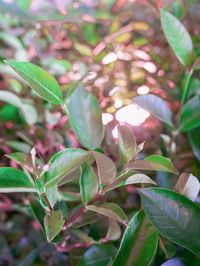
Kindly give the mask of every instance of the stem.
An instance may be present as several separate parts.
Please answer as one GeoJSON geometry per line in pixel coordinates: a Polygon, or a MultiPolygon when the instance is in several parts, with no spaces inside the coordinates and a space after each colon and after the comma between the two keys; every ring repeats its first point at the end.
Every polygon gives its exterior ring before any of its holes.
{"type": "Polygon", "coordinates": [[[70,245],[66,247],[62,247],[58,246],[57,249],[57,251],[63,252],[67,252],[73,249],[81,247],[89,247],[90,245],[90,243],[84,242],[80,242],[82,243],[73,244],[75,245],[70,245]]]}
{"type": "Polygon", "coordinates": [[[41,195],[47,205],[51,212],[52,210],[53,212],[53,209],[51,205],[50,204],[45,192],[44,191],[41,195]]]}
{"type": "Polygon", "coordinates": [[[99,193],[92,198],[87,204],[83,205],[81,209],[69,219],[69,221],[65,224],[64,225],[62,228],[62,231],[66,230],[73,222],[74,221],[86,210],[86,206],[90,205],[105,194],[107,189],[111,186],[111,185],[112,184],[108,185],[99,193]]]}

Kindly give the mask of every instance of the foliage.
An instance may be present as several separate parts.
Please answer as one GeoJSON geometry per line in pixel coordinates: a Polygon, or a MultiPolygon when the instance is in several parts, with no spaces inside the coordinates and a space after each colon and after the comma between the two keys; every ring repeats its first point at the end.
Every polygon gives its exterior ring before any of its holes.
{"type": "MultiPolygon", "coordinates": [[[[200,215],[199,196],[200,184],[198,178],[200,173],[199,160],[199,81],[198,77],[199,65],[199,38],[191,36],[181,21],[190,7],[200,6],[198,3],[188,3],[188,10],[178,1],[172,5],[158,1],[142,1],[138,4],[127,1],[101,1],[82,5],[78,2],[68,6],[63,5],[51,6],[49,1],[44,1],[43,8],[50,8],[45,16],[33,16],[28,12],[33,12],[33,1],[18,1],[12,4],[0,1],[0,9],[4,11],[0,17],[4,29],[0,38],[13,49],[11,55],[7,52],[1,58],[0,72],[2,76],[3,90],[0,91],[2,127],[1,151],[8,154],[2,158],[0,170],[0,208],[5,212],[0,219],[0,229],[3,233],[0,239],[0,265],[76,265],[163,265],[177,261],[181,263],[198,265],[200,260],[200,236],[199,223],[200,215]],[[171,48],[160,47],[161,53],[166,54],[165,59],[156,54],[155,43],[149,44],[148,34],[151,21],[132,21],[126,20],[130,13],[130,6],[147,13],[151,11],[160,17],[164,34],[171,48]],[[118,118],[118,108],[122,106],[133,106],[139,110],[145,110],[153,116],[135,126],[130,126],[126,121],[118,118]],[[139,95],[143,84],[147,84],[151,91],[145,95],[139,95]],[[11,35],[23,25],[24,33],[11,35]],[[102,119],[105,114],[113,118],[107,123],[102,119]],[[167,85],[173,89],[166,92],[162,88],[167,85]],[[145,138],[145,132],[150,132],[150,138],[145,138]],[[39,21],[41,28],[33,28],[39,21]],[[175,75],[171,72],[173,68],[177,69],[175,75]],[[126,89],[133,85],[135,90],[126,89]],[[132,38],[132,33],[140,36],[132,38]],[[25,231],[19,232],[24,225],[25,231]],[[182,65],[178,65],[176,56],[182,65]],[[168,95],[170,102],[165,101],[168,95]],[[157,71],[156,65],[162,69],[157,71]],[[105,38],[101,32],[106,33],[105,38]]],[[[154,38],[159,29],[155,27],[154,38]]]]}

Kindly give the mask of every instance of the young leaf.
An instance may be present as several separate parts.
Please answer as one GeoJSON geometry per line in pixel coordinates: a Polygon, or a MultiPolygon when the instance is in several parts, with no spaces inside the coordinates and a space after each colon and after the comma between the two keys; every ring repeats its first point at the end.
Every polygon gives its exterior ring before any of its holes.
{"type": "Polygon", "coordinates": [[[4,155],[8,158],[14,161],[23,167],[26,168],[29,172],[33,173],[33,170],[32,161],[30,157],[28,157],[28,155],[24,153],[19,152],[15,152],[15,153],[4,155]]]}
{"type": "Polygon", "coordinates": [[[134,215],[130,222],[129,227],[127,227],[122,239],[118,252],[114,260],[113,266],[118,266],[141,265],[141,266],[150,264],[156,252],[158,240],[158,233],[156,229],[152,225],[149,221],[145,214],[143,210],[134,215]]]}
{"type": "Polygon", "coordinates": [[[44,218],[44,224],[47,238],[48,242],[52,241],[55,238],[62,228],[62,227],[64,224],[63,216],[61,211],[59,210],[55,211],[53,211],[49,213],[46,214],[44,218]]]}
{"type": "Polygon", "coordinates": [[[143,161],[141,160],[137,160],[128,164],[127,167],[128,169],[141,170],[162,171],[167,172],[174,173],[176,174],[177,172],[175,168],[169,159],[165,158],[166,157],[155,155],[151,155],[153,156],[146,157],[143,161]]]}
{"type": "Polygon", "coordinates": [[[182,173],[177,182],[174,188],[174,191],[184,195],[188,197],[189,198],[194,201],[196,197],[197,197],[200,190],[200,184],[197,178],[191,174],[183,173],[182,173]]]}
{"type": "Polygon", "coordinates": [[[30,182],[29,178],[22,172],[16,169],[8,167],[0,167],[0,193],[22,192],[37,192],[37,190],[34,185],[34,184],[30,182]]]}
{"type": "Polygon", "coordinates": [[[109,218],[109,226],[108,231],[106,237],[107,239],[112,240],[116,240],[120,238],[121,234],[121,229],[118,223],[114,220],[109,218]]]}
{"type": "Polygon", "coordinates": [[[188,131],[197,127],[200,126],[200,113],[196,110],[199,110],[200,108],[200,100],[198,95],[192,98],[182,107],[180,119],[179,126],[179,130],[184,131],[188,131]]]}
{"type": "Polygon", "coordinates": [[[107,203],[105,204],[100,206],[90,205],[86,206],[86,209],[89,210],[99,213],[117,221],[127,226],[128,222],[128,220],[124,212],[117,204],[113,203],[107,203]]]}
{"type": "Polygon", "coordinates": [[[200,229],[199,225],[200,215],[200,208],[193,202],[184,196],[170,190],[161,188],[148,188],[146,189],[138,189],[142,202],[144,209],[151,222],[162,235],[175,243],[184,247],[188,249],[198,256],[200,255],[200,229]]]}
{"type": "Polygon", "coordinates": [[[69,116],[71,125],[74,132],[78,138],[83,147],[90,149],[95,149],[100,147],[103,139],[104,131],[103,127],[101,114],[101,110],[98,103],[96,99],[90,92],[83,88],[83,86],[79,86],[72,95],[69,102],[69,116]]]}
{"type": "Polygon", "coordinates": [[[165,123],[171,127],[173,127],[172,118],[172,113],[168,106],[167,105],[164,100],[159,97],[155,95],[149,94],[146,95],[138,96],[134,98],[133,97],[133,102],[140,106],[142,108],[148,111],[156,118],[165,123]]]}
{"type": "Polygon", "coordinates": [[[62,92],[59,85],[58,84],[54,77],[49,74],[49,73],[38,66],[28,62],[24,62],[6,61],[6,63],[10,65],[21,78],[42,98],[49,102],[56,104],[58,104],[62,102],[62,92]]]}
{"type": "Polygon", "coordinates": [[[137,150],[137,146],[135,138],[135,136],[132,130],[128,125],[123,125],[125,126],[118,125],[117,129],[118,131],[118,137],[120,153],[121,159],[123,163],[126,163],[136,155],[137,150]]]}
{"type": "Polygon", "coordinates": [[[82,167],[82,172],[80,180],[80,192],[82,200],[84,204],[89,202],[98,192],[99,188],[98,180],[96,175],[92,168],[86,164],[85,163],[82,167]]]}
{"type": "Polygon", "coordinates": [[[59,182],[63,177],[89,159],[90,157],[91,156],[89,152],[80,149],[72,148],[68,148],[56,154],[50,161],[50,166],[48,171],[45,175],[45,184],[46,188],[50,188],[59,182]]]}
{"type": "Polygon", "coordinates": [[[98,175],[100,180],[100,184],[111,184],[115,179],[117,174],[117,170],[115,165],[113,161],[108,157],[100,152],[93,151],[91,152],[93,156],[96,161],[98,169],[98,175]]]}
{"type": "Polygon", "coordinates": [[[95,245],[91,247],[85,252],[78,265],[79,266],[108,266],[110,260],[115,256],[117,249],[113,245],[109,244],[102,244],[98,245],[95,245]]]}
{"type": "Polygon", "coordinates": [[[191,38],[185,27],[183,25],[178,19],[168,12],[163,9],[160,8],[161,21],[164,32],[167,39],[169,43],[173,49],[176,55],[180,61],[183,65],[188,66],[192,63],[193,59],[193,46],[191,38]]]}

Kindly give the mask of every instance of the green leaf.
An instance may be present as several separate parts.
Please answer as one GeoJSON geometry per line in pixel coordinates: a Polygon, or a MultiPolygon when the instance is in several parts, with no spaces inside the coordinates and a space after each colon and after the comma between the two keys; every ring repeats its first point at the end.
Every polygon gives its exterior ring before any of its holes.
{"type": "Polygon", "coordinates": [[[35,23],[33,18],[31,14],[27,12],[24,11],[21,7],[14,3],[8,3],[4,2],[1,0],[0,3],[0,10],[4,15],[4,13],[8,13],[12,16],[10,17],[17,17],[22,21],[26,22],[33,24],[35,23]]]}
{"type": "Polygon", "coordinates": [[[43,230],[44,231],[45,231],[44,224],[44,222],[45,212],[38,200],[30,200],[30,206],[32,210],[34,216],[38,222],[40,226],[43,230]]]}
{"type": "Polygon", "coordinates": [[[118,131],[118,137],[120,154],[122,162],[122,163],[126,163],[133,158],[136,154],[137,150],[137,146],[134,133],[133,132],[131,128],[127,125],[118,125],[117,129],[118,131]]]}
{"type": "Polygon", "coordinates": [[[173,49],[176,55],[180,61],[183,65],[188,66],[192,63],[193,59],[193,46],[191,38],[185,27],[183,25],[178,19],[168,12],[163,9],[160,8],[161,21],[164,32],[167,39],[169,43],[173,49]]]}
{"type": "Polygon", "coordinates": [[[45,187],[50,188],[59,182],[66,175],[79,166],[84,162],[88,160],[91,156],[89,152],[80,149],[72,148],[68,148],[56,154],[49,162],[50,166],[48,171],[45,175],[45,187]]]}
{"type": "Polygon", "coordinates": [[[148,95],[144,95],[133,98],[133,102],[140,106],[142,108],[148,111],[156,118],[165,123],[171,127],[173,127],[172,118],[172,113],[171,111],[164,100],[157,96],[152,94],[146,94],[148,95]]]}
{"type": "Polygon", "coordinates": [[[81,175],[81,171],[79,166],[78,168],[76,168],[70,172],[66,175],[58,182],[58,186],[61,186],[71,181],[72,181],[72,180],[77,178],[78,179],[81,175]]]}
{"type": "Polygon", "coordinates": [[[167,258],[170,258],[174,256],[176,252],[176,249],[174,244],[167,239],[165,238],[161,235],[159,235],[159,242],[160,246],[165,254],[167,258]]]}
{"type": "Polygon", "coordinates": [[[175,17],[180,20],[183,16],[185,12],[185,10],[183,4],[177,1],[178,2],[173,3],[172,6],[172,12],[175,17]]]}
{"type": "Polygon", "coordinates": [[[30,172],[33,173],[32,159],[31,161],[31,159],[27,154],[19,152],[15,152],[15,153],[4,155],[8,158],[14,161],[20,165],[25,168],[30,172]]]}
{"type": "Polygon", "coordinates": [[[48,189],[47,188],[46,195],[51,206],[53,208],[56,203],[58,199],[58,190],[57,185],[54,185],[54,186],[48,189]]]}
{"type": "Polygon", "coordinates": [[[117,204],[113,203],[106,203],[106,204],[99,206],[94,205],[90,205],[86,206],[86,209],[89,210],[99,213],[117,221],[127,226],[128,222],[128,220],[124,212],[117,204]]]}
{"type": "Polygon", "coordinates": [[[189,139],[190,144],[195,155],[198,160],[200,161],[200,143],[199,139],[200,133],[200,127],[198,127],[194,129],[189,131],[188,133],[189,139]]]}
{"type": "Polygon", "coordinates": [[[176,174],[177,172],[171,161],[169,159],[162,156],[154,155],[146,157],[143,161],[141,160],[137,160],[128,164],[127,167],[128,169],[141,170],[162,171],[167,172],[174,173],[176,174]]]}
{"type": "Polygon", "coordinates": [[[115,179],[117,174],[117,170],[115,165],[113,161],[107,156],[99,152],[93,151],[91,152],[93,156],[96,161],[98,170],[98,175],[100,180],[100,184],[111,184],[115,179]]]}
{"type": "Polygon", "coordinates": [[[156,182],[154,182],[151,178],[144,174],[137,173],[135,174],[130,176],[125,180],[120,183],[114,188],[126,185],[134,184],[138,184],[141,183],[157,185],[156,182]]]}
{"type": "Polygon", "coordinates": [[[89,248],[84,254],[81,260],[78,265],[79,266],[108,266],[109,261],[114,257],[116,253],[116,249],[113,245],[109,244],[102,244],[98,245],[95,245],[89,248]]]}
{"type": "Polygon", "coordinates": [[[37,192],[37,190],[34,185],[34,184],[30,182],[29,178],[22,172],[16,169],[8,167],[0,167],[0,193],[22,192],[37,192]]]}
{"type": "Polygon", "coordinates": [[[109,218],[109,226],[108,231],[106,237],[106,239],[112,240],[116,240],[120,238],[121,236],[121,229],[118,223],[114,220],[109,218]]]}
{"type": "Polygon", "coordinates": [[[194,70],[199,70],[200,68],[200,57],[198,57],[195,61],[192,67],[194,70]]]}
{"type": "Polygon", "coordinates": [[[127,227],[122,239],[118,252],[114,260],[113,266],[125,266],[138,265],[136,266],[150,265],[151,262],[156,252],[158,241],[158,233],[156,229],[152,225],[149,221],[145,214],[143,210],[134,215],[130,222],[129,227],[127,227]]]}
{"type": "Polygon", "coordinates": [[[61,211],[59,210],[55,211],[53,211],[49,213],[46,214],[44,218],[44,224],[47,238],[48,242],[52,241],[58,234],[62,228],[62,227],[64,224],[63,216],[61,211]]]}
{"type": "Polygon", "coordinates": [[[153,224],[162,235],[177,244],[182,246],[191,251],[195,254],[199,256],[200,254],[200,229],[199,225],[200,215],[200,208],[193,202],[184,196],[170,190],[161,188],[149,188],[145,189],[137,189],[141,197],[143,207],[147,215],[153,224]]]}
{"type": "Polygon", "coordinates": [[[7,65],[8,63],[22,79],[37,93],[37,95],[49,102],[56,104],[58,104],[62,102],[62,92],[59,85],[58,84],[54,77],[49,74],[49,73],[38,66],[28,62],[24,62],[6,61],[7,65]]]}
{"type": "Polygon", "coordinates": [[[37,112],[34,106],[26,102],[21,99],[15,94],[11,92],[2,90],[0,92],[0,100],[12,105],[18,108],[19,108],[23,115],[27,123],[31,125],[37,122],[37,112]]]}
{"type": "MultiPolygon", "coordinates": [[[[158,167],[162,166],[164,170],[165,167],[165,171],[174,173],[178,173],[177,172],[174,166],[170,160],[171,159],[166,158],[162,156],[156,155],[152,155],[147,157],[143,160],[146,161],[150,162],[154,165],[159,165],[158,167]]],[[[159,169],[158,169],[158,170],[162,171],[159,169]]]]}
{"type": "Polygon", "coordinates": [[[197,196],[198,196],[200,189],[200,184],[198,180],[194,175],[186,173],[182,173],[177,182],[174,188],[174,192],[175,191],[186,196],[192,200],[194,201],[197,196]]]}
{"type": "Polygon", "coordinates": [[[104,133],[101,114],[101,110],[98,103],[96,99],[90,92],[83,88],[83,86],[79,86],[72,95],[69,102],[69,116],[71,125],[74,132],[78,138],[83,147],[90,149],[95,149],[100,147],[103,139],[104,133]]]}
{"type": "Polygon", "coordinates": [[[82,167],[82,172],[80,180],[80,192],[82,200],[84,204],[88,203],[98,192],[99,188],[98,179],[95,173],[92,168],[86,164],[85,163],[82,167]]]}
{"type": "Polygon", "coordinates": [[[196,96],[195,96],[191,99],[182,107],[181,112],[180,120],[179,125],[179,130],[184,131],[188,131],[197,127],[200,126],[200,112],[197,111],[200,109],[200,100],[198,95],[196,96]]]}
{"type": "Polygon", "coordinates": [[[14,150],[24,153],[29,153],[31,151],[31,147],[30,145],[23,142],[17,141],[5,141],[5,144],[9,146],[14,150]]]}

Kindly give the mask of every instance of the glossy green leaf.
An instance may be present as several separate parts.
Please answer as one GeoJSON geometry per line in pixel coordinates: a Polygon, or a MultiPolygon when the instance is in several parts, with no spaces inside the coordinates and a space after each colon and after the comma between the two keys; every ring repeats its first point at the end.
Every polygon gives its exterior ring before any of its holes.
{"type": "Polygon", "coordinates": [[[71,125],[74,132],[78,138],[83,147],[90,149],[95,149],[100,147],[102,142],[104,133],[101,114],[101,110],[98,103],[96,99],[90,92],[83,88],[83,86],[79,86],[72,95],[69,102],[69,116],[71,125]]]}
{"type": "Polygon", "coordinates": [[[25,168],[30,172],[33,173],[32,159],[31,161],[31,159],[27,154],[19,152],[15,152],[15,153],[4,155],[8,158],[14,161],[20,165],[25,168]]]}
{"type": "Polygon", "coordinates": [[[199,225],[200,215],[200,208],[193,202],[184,196],[170,190],[161,188],[148,188],[146,189],[138,189],[142,202],[145,211],[152,223],[161,234],[173,242],[184,247],[188,249],[197,255],[200,255],[200,229],[199,225]]]}
{"type": "Polygon", "coordinates": [[[137,160],[128,164],[127,167],[128,169],[141,170],[161,171],[170,172],[170,173],[174,173],[176,174],[177,172],[171,161],[169,159],[162,156],[154,155],[146,157],[144,160],[137,160]]]}
{"type": "Polygon", "coordinates": [[[200,101],[199,96],[195,96],[192,98],[182,107],[181,112],[180,120],[179,125],[179,130],[184,131],[188,131],[197,127],[200,126],[200,112],[197,111],[200,109],[200,101]]]}
{"type": "Polygon", "coordinates": [[[133,97],[133,102],[140,106],[142,108],[148,111],[156,118],[165,123],[171,127],[173,127],[172,117],[172,113],[171,111],[164,100],[161,98],[155,95],[151,94],[147,94],[147,95],[138,96],[134,98],[133,97]]]}
{"type": "Polygon", "coordinates": [[[28,62],[24,62],[6,61],[6,63],[10,65],[25,82],[42,98],[49,102],[56,104],[58,104],[62,102],[62,92],[59,85],[58,84],[54,77],[49,74],[49,73],[38,66],[28,62]]]}
{"type": "Polygon", "coordinates": [[[0,101],[3,101],[16,107],[19,108],[23,115],[27,123],[31,125],[37,122],[37,112],[34,106],[29,103],[26,102],[21,99],[15,94],[11,92],[2,90],[0,92],[0,101]]]}
{"type": "Polygon", "coordinates": [[[140,266],[149,265],[155,255],[157,247],[158,241],[158,233],[156,229],[152,225],[149,221],[145,214],[143,210],[134,215],[130,222],[129,227],[127,227],[122,239],[118,252],[114,260],[113,266],[127,266],[136,265],[140,266]]]}
{"type": "Polygon", "coordinates": [[[22,172],[14,168],[6,167],[0,167],[0,193],[22,192],[37,192],[37,190],[34,185],[34,184],[30,182],[29,178],[22,172]]]}
{"type": "Polygon", "coordinates": [[[62,228],[62,227],[64,224],[63,216],[61,211],[59,210],[55,211],[53,211],[46,214],[44,218],[44,223],[46,234],[46,235],[48,242],[52,241],[58,234],[62,228]]]}
{"type": "Polygon", "coordinates": [[[196,127],[198,128],[193,129],[188,132],[189,140],[190,144],[195,155],[198,160],[200,161],[200,143],[199,139],[200,133],[200,127],[196,127]]]}
{"type": "Polygon", "coordinates": [[[117,204],[113,203],[106,203],[106,204],[99,206],[94,205],[90,205],[86,206],[86,209],[89,210],[99,213],[117,221],[127,226],[128,222],[128,220],[124,212],[117,204]]]}
{"type": "Polygon", "coordinates": [[[188,66],[192,63],[193,59],[193,46],[191,38],[189,34],[184,26],[178,19],[168,12],[163,9],[160,9],[161,21],[164,32],[167,39],[169,43],[173,49],[176,55],[180,61],[183,65],[188,66]]]}
{"type": "Polygon", "coordinates": [[[56,154],[49,162],[50,166],[48,171],[45,175],[45,185],[48,189],[49,188],[53,186],[59,182],[63,177],[79,166],[84,162],[88,160],[91,156],[89,152],[80,149],[72,148],[68,148],[56,154]]]}
{"type": "Polygon", "coordinates": [[[89,248],[84,254],[81,260],[78,265],[79,266],[108,266],[110,260],[115,256],[117,249],[113,245],[109,244],[101,244],[99,245],[95,245],[89,248]]]}
{"type": "Polygon", "coordinates": [[[118,137],[119,145],[120,155],[122,162],[122,163],[126,163],[131,159],[133,159],[136,154],[137,150],[137,146],[134,133],[133,132],[131,128],[127,125],[118,125],[117,129],[118,131],[118,137]]]}
{"type": "Polygon", "coordinates": [[[85,163],[82,167],[82,173],[80,179],[80,192],[82,200],[84,204],[89,202],[98,192],[99,188],[98,179],[92,167],[91,167],[86,164],[85,163]]]}
{"type": "Polygon", "coordinates": [[[174,188],[174,192],[175,191],[186,196],[192,200],[194,201],[197,196],[198,196],[200,189],[200,184],[198,180],[194,175],[186,173],[182,173],[177,182],[174,188]]]}
{"type": "Polygon", "coordinates": [[[98,170],[98,175],[100,180],[100,184],[111,184],[115,179],[117,174],[117,170],[115,165],[113,161],[107,156],[106,155],[99,152],[93,151],[91,152],[93,156],[96,161],[98,170]]]}

